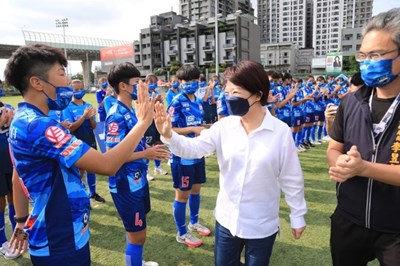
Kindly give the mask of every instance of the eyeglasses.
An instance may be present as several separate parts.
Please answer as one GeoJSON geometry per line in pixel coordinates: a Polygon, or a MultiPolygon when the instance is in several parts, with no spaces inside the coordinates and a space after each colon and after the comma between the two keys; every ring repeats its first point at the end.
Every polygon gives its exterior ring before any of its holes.
{"type": "Polygon", "coordinates": [[[396,49],[386,52],[381,53],[375,52],[373,52],[366,54],[362,52],[357,52],[355,56],[356,61],[361,62],[367,60],[367,59],[372,60],[379,60],[385,55],[399,50],[397,47],[396,49]]]}

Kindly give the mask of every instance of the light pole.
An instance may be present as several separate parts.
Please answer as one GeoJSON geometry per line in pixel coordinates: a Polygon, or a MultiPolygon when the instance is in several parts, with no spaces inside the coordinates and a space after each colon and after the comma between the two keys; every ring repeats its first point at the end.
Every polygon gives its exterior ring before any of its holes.
{"type": "Polygon", "coordinates": [[[68,27],[68,18],[63,18],[61,19],[56,19],[55,21],[57,29],[58,28],[62,27],[63,29],[64,48],[64,55],[67,60],[68,60],[67,55],[66,43],[65,32],[65,28],[68,27]]]}
{"type": "Polygon", "coordinates": [[[219,50],[218,25],[218,0],[215,0],[215,42],[216,48],[215,52],[216,60],[216,64],[215,68],[216,74],[219,78],[219,50]]]}

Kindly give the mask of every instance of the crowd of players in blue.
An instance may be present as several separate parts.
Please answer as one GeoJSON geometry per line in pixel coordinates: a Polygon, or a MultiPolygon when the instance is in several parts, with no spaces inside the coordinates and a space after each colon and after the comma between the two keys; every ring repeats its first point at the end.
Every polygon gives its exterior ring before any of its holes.
{"type": "MultiPolygon", "coordinates": [[[[137,90],[140,74],[134,66],[124,63],[109,73],[108,79],[102,78],[99,82],[101,88],[95,93],[98,104],[97,111],[83,99],[85,94],[82,83],[78,80],[72,80],[73,90],[70,103],[62,103],[66,108],[61,111],[59,107],[49,105],[50,111],[49,116],[44,118],[54,131],[46,130],[45,135],[37,135],[37,139],[46,138],[49,145],[39,148],[56,156],[60,145],[70,145],[84,154],[90,146],[97,150],[93,131],[100,124],[105,136],[103,141],[107,150],[111,149],[124,139],[137,122],[135,111],[130,103],[138,97],[137,90]],[[65,137],[61,143],[52,146],[51,134],[65,134],[57,131],[60,124],[78,139],[65,137]],[[82,146],[77,139],[81,140],[88,145],[82,146]],[[100,119],[96,123],[97,112],[100,119]]],[[[341,100],[348,92],[347,76],[341,75],[337,77],[329,76],[326,80],[322,75],[315,78],[310,75],[303,79],[292,79],[291,74],[268,71],[270,83],[269,111],[292,128],[293,138],[299,153],[324,142],[328,137],[326,129],[324,112],[328,104],[339,105],[341,100]]],[[[109,177],[110,191],[115,205],[123,221],[127,234],[127,265],[135,265],[142,264],[143,247],[146,236],[146,214],[150,210],[148,160],[155,160],[155,173],[167,174],[160,166],[160,160],[168,155],[160,144],[159,136],[153,122],[135,150],[129,163],[125,163],[115,175],[109,177]],[[125,212],[133,208],[136,215],[134,220],[130,219],[131,212],[125,212]]],[[[172,118],[172,125],[176,131],[188,137],[193,137],[199,134],[202,128],[206,128],[215,122],[231,113],[225,100],[224,86],[214,74],[207,83],[205,76],[199,73],[192,76],[193,70],[188,70],[185,76],[171,76],[169,86],[165,94],[167,109],[172,118]],[[182,84],[182,79],[187,81],[182,84]]],[[[178,233],[176,237],[177,242],[183,243],[191,247],[196,247],[202,245],[202,241],[191,233],[196,232],[203,236],[209,236],[212,231],[199,223],[200,193],[201,184],[206,183],[205,166],[205,159],[184,159],[172,154],[170,162],[176,196],[173,206],[173,213],[178,233]],[[186,227],[186,204],[189,204],[190,218],[188,227],[186,227]],[[194,176],[193,181],[183,180],[183,176],[194,176]]],[[[30,252],[32,258],[36,258],[36,263],[40,266],[40,256],[49,256],[49,250],[39,247],[49,241],[46,235],[30,234],[30,252]]],[[[10,251],[5,235],[4,220],[4,203],[0,214],[0,237],[2,255],[11,260],[21,254],[10,251]]],[[[150,97],[154,95],[163,103],[164,92],[157,86],[157,77],[151,73],[145,79],[150,97]]],[[[73,193],[84,210],[83,217],[87,217],[82,230],[86,231],[88,219],[88,202],[81,193],[81,183],[68,193],[73,193]]],[[[9,121],[2,119],[0,139],[2,149],[0,154],[8,154],[9,121]]],[[[96,175],[86,170],[87,182],[91,198],[100,202],[106,201],[96,193],[96,175]]],[[[43,221],[36,226],[45,226],[45,219],[41,215],[41,209],[35,209],[27,222],[43,221]]],[[[27,103],[19,105],[19,109],[25,109],[28,116],[41,116],[40,111],[27,103]]],[[[84,233],[81,239],[75,239],[75,245],[86,249],[89,235],[84,233]]],[[[9,200],[9,214],[14,228],[14,211],[11,200],[9,200]]],[[[11,180],[12,166],[10,161],[9,167],[1,167],[2,171],[8,169],[7,176],[11,180]]],[[[80,158],[73,156],[64,162],[68,166],[80,158]]],[[[34,197],[42,192],[32,190],[30,194],[34,197]]],[[[9,191],[3,190],[1,197],[5,198],[9,191]]],[[[84,174],[84,169],[80,168],[80,179],[84,174]]],[[[25,152],[15,149],[14,154],[25,152]]],[[[76,228],[82,222],[78,218],[76,228]]],[[[9,107],[7,112],[13,112],[13,108],[9,107]]],[[[61,173],[68,170],[61,167],[61,173]]],[[[11,183],[6,185],[11,189],[11,183]]],[[[47,209],[52,204],[47,203],[47,209]]]]}

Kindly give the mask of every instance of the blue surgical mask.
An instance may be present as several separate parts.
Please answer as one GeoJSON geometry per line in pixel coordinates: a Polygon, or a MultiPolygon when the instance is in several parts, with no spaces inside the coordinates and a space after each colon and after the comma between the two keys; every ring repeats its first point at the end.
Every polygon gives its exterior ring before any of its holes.
{"type": "Polygon", "coordinates": [[[380,87],[378,88],[384,87],[390,83],[397,78],[400,74],[392,74],[392,62],[400,56],[399,54],[398,56],[392,59],[372,60],[367,60],[360,62],[360,69],[362,78],[366,85],[372,87],[380,87]]]}
{"type": "Polygon", "coordinates": [[[40,78],[42,80],[54,87],[56,90],[56,98],[55,100],[51,99],[43,90],[42,92],[46,95],[47,99],[47,103],[50,110],[60,110],[60,111],[66,108],[71,101],[72,100],[73,92],[73,88],[72,86],[66,87],[68,86],[56,86],[44,79],[40,78]]]}
{"type": "Polygon", "coordinates": [[[206,85],[206,81],[203,81],[199,82],[199,87],[205,87],[206,85]]]}
{"type": "Polygon", "coordinates": [[[308,88],[309,87],[313,86],[313,82],[311,81],[310,80],[307,84],[308,88]]]}
{"type": "Polygon", "coordinates": [[[132,100],[137,100],[138,96],[137,98],[137,84],[132,84],[132,85],[127,83],[125,84],[129,85],[133,87],[133,89],[132,93],[130,93],[127,91],[125,92],[129,93],[130,96],[132,100]]]}
{"type": "Polygon", "coordinates": [[[228,111],[231,115],[242,116],[246,115],[251,107],[248,101],[248,100],[251,96],[251,95],[246,99],[241,97],[225,95],[226,104],[228,109],[228,111]]]}
{"type": "Polygon", "coordinates": [[[199,82],[197,81],[190,81],[192,82],[187,82],[183,84],[182,85],[182,89],[184,93],[189,94],[193,94],[198,90],[199,86],[199,82]]]}
{"type": "Polygon", "coordinates": [[[149,84],[148,85],[148,89],[152,91],[156,90],[158,86],[157,83],[151,83],[149,84]]]}
{"type": "Polygon", "coordinates": [[[79,100],[83,98],[83,97],[86,93],[86,91],[84,90],[80,90],[78,91],[74,91],[73,94],[74,98],[78,99],[79,100]]]}
{"type": "Polygon", "coordinates": [[[174,81],[173,83],[172,81],[172,88],[176,89],[179,88],[179,84],[180,85],[178,81],[174,81]]]}
{"type": "Polygon", "coordinates": [[[103,82],[101,85],[102,88],[106,89],[108,86],[108,82],[103,82]]]}

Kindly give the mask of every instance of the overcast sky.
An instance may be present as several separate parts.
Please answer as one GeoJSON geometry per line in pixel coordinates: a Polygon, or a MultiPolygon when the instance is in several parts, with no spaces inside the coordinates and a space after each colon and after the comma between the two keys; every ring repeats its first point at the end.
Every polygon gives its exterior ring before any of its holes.
{"type": "MultiPolygon", "coordinates": [[[[66,28],[66,35],[94,37],[110,39],[131,41],[139,39],[139,35],[140,29],[148,27],[150,23],[150,16],[170,11],[172,10],[179,14],[179,0],[76,0],[61,1],[45,0],[1,0],[0,33],[0,44],[24,44],[22,29],[41,32],[58,33],[62,34],[62,28],[56,28],[55,23],[55,19],[68,18],[70,27],[66,28]]],[[[390,9],[394,7],[400,7],[400,0],[374,0],[374,8],[373,13],[376,14],[390,9]]],[[[0,60],[0,77],[2,80],[4,67],[4,60],[0,60]]],[[[251,0],[255,9],[257,0],[251,0]]],[[[74,68],[71,73],[75,73],[74,68]]]]}

